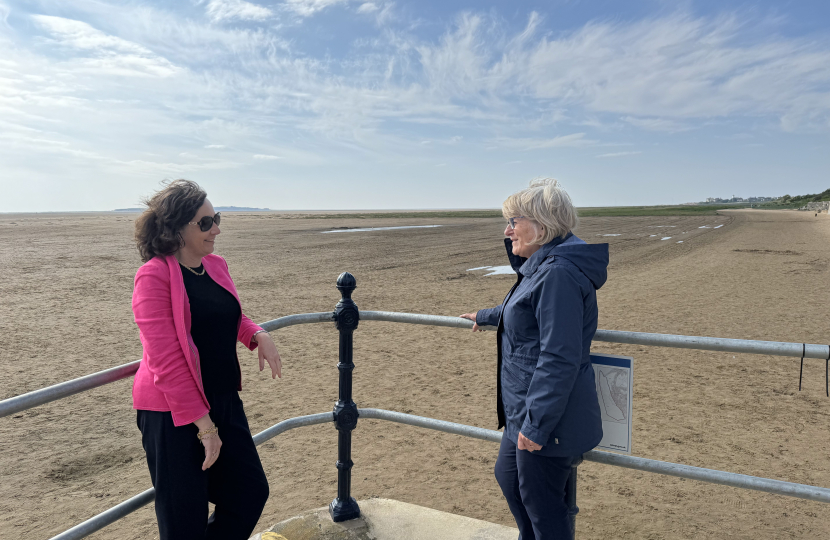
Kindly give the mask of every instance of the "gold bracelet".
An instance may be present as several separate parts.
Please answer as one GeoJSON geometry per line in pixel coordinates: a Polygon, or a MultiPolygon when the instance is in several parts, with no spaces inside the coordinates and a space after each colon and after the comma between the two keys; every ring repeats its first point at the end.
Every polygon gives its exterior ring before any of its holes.
{"type": "Polygon", "coordinates": [[[212,424],[211,428],[209,428],[205,430],[199,431],[197,434],[197,438],[201,441],[208,436],[218,433],[218,426],[217,428],[215,424],[212,424]]]}

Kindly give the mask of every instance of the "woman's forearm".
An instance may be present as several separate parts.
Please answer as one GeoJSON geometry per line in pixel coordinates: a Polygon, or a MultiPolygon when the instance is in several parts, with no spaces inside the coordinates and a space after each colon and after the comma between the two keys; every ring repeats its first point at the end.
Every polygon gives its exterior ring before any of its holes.
{"type": "Polygon", "coordinates": [[[193,422],[197,427],[199,431],[203,431],[209,429],[214,425],[211,419],[209,414],[205,414],[205,415],[198,419],[193,422]]]}

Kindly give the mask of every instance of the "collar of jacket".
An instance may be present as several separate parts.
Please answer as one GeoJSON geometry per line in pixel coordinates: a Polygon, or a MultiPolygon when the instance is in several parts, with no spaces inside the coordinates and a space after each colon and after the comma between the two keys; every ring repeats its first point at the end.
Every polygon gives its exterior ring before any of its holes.
{"type": "Polygon", "coordinates": [[[549,257],[553,249],[573,236],[573,232],[568,232],[565,236],[555,238],[549,242],[541,246],[531,257],[526,259],[513,254],[512,251],[512,243],[509,238],[505,239],[505,245],[507,249],[511,265],[516,272],[526,277],[530,276],[536,271],[543,261],[549,257]]]}

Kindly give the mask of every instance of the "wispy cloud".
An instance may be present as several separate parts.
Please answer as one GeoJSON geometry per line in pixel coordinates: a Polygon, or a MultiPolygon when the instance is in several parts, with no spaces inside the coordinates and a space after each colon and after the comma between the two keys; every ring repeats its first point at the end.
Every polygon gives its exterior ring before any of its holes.
{"type": "Polygon", "coordinates": [[[641,154],[641,151],[624,151],[622,152],[616,152],[603,154],[595,156],[598,158],[610,158],[627,156],[641,154]]]}
{"type": "Polygon", "coordinates": [[[621,119],[634,126],[648,131],[652,131],[673,133],[687,131],[694,128],[691,126],[671,119],[663,118],[636,117],[628,116],[621,119]]]}
{"type": "Polygon", "coordinates": [[[499,146],[524,150],[529,150],[546,149],[564,147],[583,147],[595,145],[598,141],[585,138],[586,133],[575,133],[569,135],[559,136],[547,139],[517,138],[506,138],[496,139],[494,142],[499,146]]]}
{"type": "Polygon", "coordinates": [[[301,16],[307,17],[315,14],[331,6],[338,4],[343,4],[348,2],[348,0],[285,0],[283,7],[288,10],[293,12],[301,16]]]}
{"type": "Polygon", "coordinates": [[[357,10],[358,13],[373,13],[379,10],[380,8],[378,5],[372,2],[367,2],[360,5],[357,10]]]}
{"type": "Polygon", "coordinates": [[[49,41],[57,46],[75,50],[83,56],[76,56],[74,70],[102,72],[122,76],[143,76],[166,77],[175,73],[178,69],[164,58],[160,57],[144,46],[103,32],[84,22],[60,17],[41,15],[33,15],[32,20],[49,34],[49,41]]]}
{"type": "Polygon", "coordinates": [[[485,96],[495,102],[510,95],[531,96],[540,101],[602,113],[625,114],[629,123],[639,122],[642,128],[672,132],[689,128],[675,121],[733,115],[778,115],[786,128],[830,117],[830,43],[787,38],[765,32],[761,38],[754,35],[753,19],[738,15],[713,18],[697,18],[681,14],[629,23],[590,23],[577,30],[554,37],[541,33],[540,16],[532,14],[524,31],[512,35],[502,30],[499,21],[485,15],[463,14],[437,44],[422,44],[418,46],[425,75],[433,88],[457,96],[485,96]]]}
{"type": "Polygon", "coordinates": [[[106,3],[36,4],[42,13],[30,14],[32,3],[0,1],[0,115],[6,132],[52,143],[20,139],[8,143],[27,151],[0,155],[36,170],[47,151],[58,169],[62,164],[87,173],[85,161],[123,171],[131,166],[148,175],[237,167],[272,168],[272,161],[311,168],[352,159],[419,164],[447,163],[448,171],[464,159],[478,164],[483,149],[498,155],[498,162],[523,161],[530,168],[555,148],[585,149],[566,153],[586,159],[632,156],[638,152],[595,153],[628,143],[645,149],[639,137],[681,138],[680,132],[730,125],[743,132],[763,124],[771,148],[774,135],[783,131],[827,133],[830,128],[830,39],[820,36],[799,38],[745,12],[700,18],[684,12],[645,18],[611,18],[554,30],[544,14],[528,13],[522,25],[514,26],[513,10],[503,16],[497,10],[453,12],[446,5],[433,20],[383,0],[288,0],[276,3],[217,0],[186,3],[106,3]],[[328,10],[339,18],[315,16],[328,10]]]}
{"type": "Polygon", "coordinates": [[[207,5],[206,12],[211,19],[215,21],[244,20],[251,20],[260,21],[268,19],[274,16],[274,13],[269,9],[260,5],[240,0],[212,0],[207,5]]]}

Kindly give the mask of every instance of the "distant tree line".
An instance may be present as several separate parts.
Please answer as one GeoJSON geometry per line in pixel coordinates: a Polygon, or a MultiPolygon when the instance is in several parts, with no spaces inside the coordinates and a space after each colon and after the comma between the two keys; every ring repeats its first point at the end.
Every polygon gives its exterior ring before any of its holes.
{"type": "Polygon", "coordinates": [[[774,205],[803,206],[810,202],[817,202],[830,201],[830,188],[818,194],[810,194],[794,196],[794,197],[788,194],[783,196],[777,201],[769,204],[774,205]]]}

